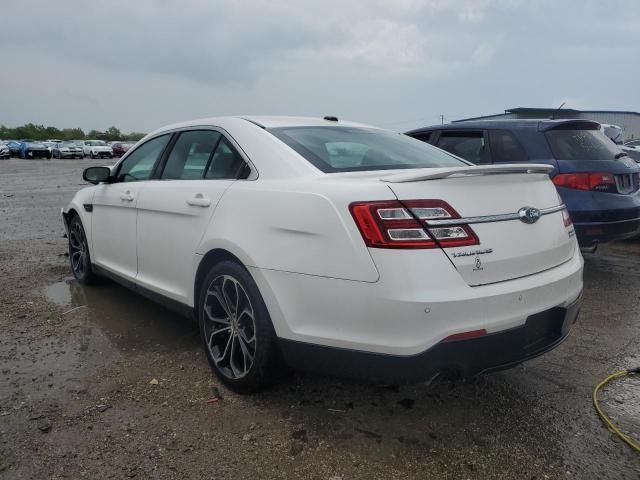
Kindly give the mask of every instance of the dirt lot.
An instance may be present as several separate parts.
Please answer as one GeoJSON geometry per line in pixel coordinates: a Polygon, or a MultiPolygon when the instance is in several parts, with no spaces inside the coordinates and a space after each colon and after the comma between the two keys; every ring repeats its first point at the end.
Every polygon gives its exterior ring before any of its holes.
{"type": "MultiPolygon", "coordinates": [[[[640,365],[640,242],[625,242],[602,247],[599,252],[586,258],[584,311],[569,340],[548,355],[509,371],[488,375],[471,381],[399,388],[362,384],[305,374],[294,374],[287,382],[251,398],[235,395],[216,383],[202,354],[195,326],[112,283],[84,289],[71,280],[59,209],[82,186],[81,172],[90,160],[13,161],[0,161],[0,478],[20,479],[65,478],[219,479],[224,478],[386,479],[397,478],[505,479],[586,478],[639,479],[640,456],[614,438],[593,413],[590,395],[595,382],[617,369],[640,365]]],[[[640,441],[640,377],[614,382],[603,394],[603,405],[624,430],[640,441]]]]}

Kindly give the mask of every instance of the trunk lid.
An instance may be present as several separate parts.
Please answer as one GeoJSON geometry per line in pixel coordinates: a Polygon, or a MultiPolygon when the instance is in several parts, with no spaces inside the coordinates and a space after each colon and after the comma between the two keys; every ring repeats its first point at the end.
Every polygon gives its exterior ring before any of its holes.
{"type": "MultiPolygon", "coordinates": [[[[468,225],[480,240],[478,245],[442,248],[444,252],[466,282],[471,286],[475,286],[504,281],[537,273],[552,268],[569,260],[575,253],[576,243],[572,227],[565,227],[561,200],[547,174],[553,169],[548,165],[533,165],[521,164],[416,170],[381,177],[400,201],[435,199],[446,201],[460,216],[461,220],[449,219],[440,220],[440,225],[468,225]],[[519,218],[518,212],[527,206],[539,210],[541,215],[528,224],[519,218]]],[[[429,220],[427,228],[437,226],[438,221],[429,220]]]]}

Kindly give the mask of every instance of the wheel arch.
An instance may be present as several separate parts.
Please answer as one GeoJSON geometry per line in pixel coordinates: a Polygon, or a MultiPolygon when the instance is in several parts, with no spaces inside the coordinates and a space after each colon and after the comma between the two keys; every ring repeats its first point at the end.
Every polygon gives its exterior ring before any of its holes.
{"type": "Polygon", "coordinates": [[[245,264],[235,255],[225,248],[213,248],[204,254],[198,265],[194,279],[193,292],[193,297],[194,311],[197,311],[199,303],[199,299],[201,284],[210,269],[215,265],[223,261],[233,261],[241,265],[246,268],[245,264]]]}

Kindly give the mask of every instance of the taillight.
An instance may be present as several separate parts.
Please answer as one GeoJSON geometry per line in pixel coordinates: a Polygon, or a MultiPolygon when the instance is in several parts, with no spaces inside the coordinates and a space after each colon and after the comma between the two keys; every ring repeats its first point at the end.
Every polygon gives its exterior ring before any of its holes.
{"type": "Polygon", "coordinates": [[[455,247],[479,244],[478,238],[467,224],[433,227],[429,226],[429,220],[455,219],[460,217],[454,209],[445,202],[438,200],[409,200],[407,201],[387,201],[359,202],[351,204],[349,208],[367,246],[378,248],[418,248],[455,247]]]}
{"type": "Polygon", "coordinates": [[[610,173],[561,173],[552,178],[554,185],[561,187],[582,190],[586,190],[604,191],[617,192],[614,175],[610,173]]]}
{"type": "Polygon", "coordinates": [[[568,228],[569,227],[573,224],[569,213],[567,209],[563,209],[562,212],[564,226],[568,228]]]}

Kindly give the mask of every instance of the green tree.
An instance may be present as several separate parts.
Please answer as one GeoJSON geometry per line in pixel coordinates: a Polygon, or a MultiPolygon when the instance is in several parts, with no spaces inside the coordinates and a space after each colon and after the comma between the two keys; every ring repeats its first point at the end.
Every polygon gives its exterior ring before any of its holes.
{"type": "Polygon", "coordinates": [[[124,135],[125,140],[130,141],[136,141],[136,142],[141,139],[146,135],[145,133],[135,132],[131,132],[131,133],[124,135]]]}
{"type": "Polygon", "coordinates": [[[113,126],[106,130],[106,132],[101,132],[94,129],[85,135],[84,131],[80,128],[67,128],[61,129],[51,126],[38,125],[31,123],[15,127],[8,127],[5,125],[0,125],[0,140],[15,139],[19,140],[27,138],[37,140],[55,139],[68,140],[81,140],[87,138],[94,138],[109,140],[119,140],[123,139],[131,141],[137,141],[145,135],[144,133],[134,132],[127,134],[122,133],[117,127],[113,126]]]}
{"type": "Polygon", "coordinates": [[[111,141],[118,140],[122,139],[122,135],[119,129],[114,126],[110,126],[104,133],[105,137],[106,140],[111,141]]]}

